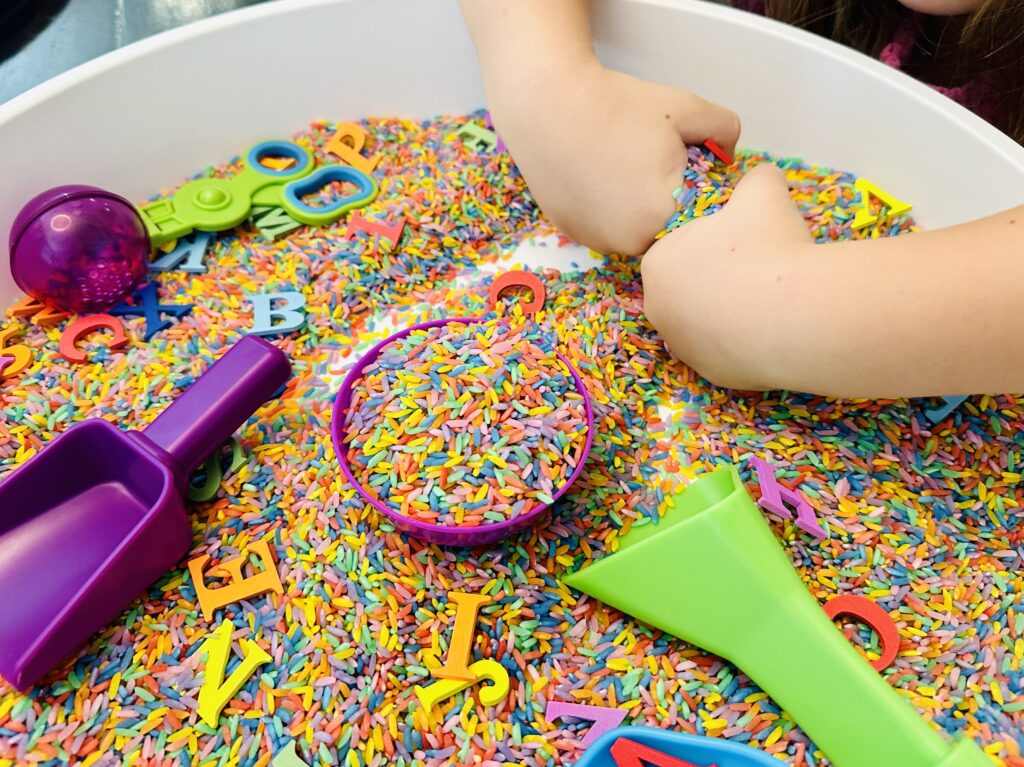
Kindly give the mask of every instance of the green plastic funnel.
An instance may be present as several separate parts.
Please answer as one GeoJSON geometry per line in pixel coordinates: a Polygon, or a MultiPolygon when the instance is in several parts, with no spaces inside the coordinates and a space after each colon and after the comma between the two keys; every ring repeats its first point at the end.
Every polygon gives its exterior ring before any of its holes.
{"type": "Polygon", "coordinates": [[[670,508],[659,524],[634,529],[621,539],[620,551],[564,579],[569,585],[668,633],[714,653],[736,664],[788,712],[837,767],[992,767],[993,763],[973,741],[963,739],[952,746],[888,685],[838,630],[802,582],[732,466],[701,477],[670,500],[670,508]],[[715,574],[710,582],[702,580],[707,573],[715,574]]]}

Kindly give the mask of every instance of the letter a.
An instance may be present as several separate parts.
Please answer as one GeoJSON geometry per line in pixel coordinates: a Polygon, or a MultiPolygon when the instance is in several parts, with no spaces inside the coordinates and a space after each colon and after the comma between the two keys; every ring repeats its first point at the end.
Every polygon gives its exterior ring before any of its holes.
{"type": "Polygon", "coordinates": [[[871,212],[870,203],[872,197],[881,201],[888,209],[885,218],[900,216],[912,210],[912,205],[903,201],[899,200],[864,178],[858,178],[854,185],[861,195],[861,202],[851,225],[854,231],[858,231],[874,224],[878,221],[879,216],[871,212]]]}

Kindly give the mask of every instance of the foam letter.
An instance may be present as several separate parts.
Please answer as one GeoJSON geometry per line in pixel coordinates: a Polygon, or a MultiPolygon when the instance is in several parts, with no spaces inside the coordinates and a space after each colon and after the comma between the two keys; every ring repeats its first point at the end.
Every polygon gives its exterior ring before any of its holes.
{"type": "Polygon", "coordinates": [[[858,178],[853,186],[861,193],[861,201],[852,223],[852,229],[856,231],[872,225],[878,221],[879,216],[870,212],[870,198],[874,197],[881,201],[888,209],[885,218],[903,215],[912,209],[912,205],[902,201],[890,195],[866,179],[858,178]]]}
{"type": "MultiPolygon", "coordinates": [[[[195,502],[207,502],[215,496],[221,484],[224,474],[221,465],[221,458],[219,451],[208,457],[201,470],[205,476],[205,480],[201,486],[196,486],[191,481],[187,495],[188,500],[195,502]]],[[[227,443],[232,447],[232,459],[228,468],[228,472],[234,472],[246,461],[240,445],[235,439],[231,438],[227,443]]]]}
{"type": "Polygon", "coordinates": [[[796,509],[797,515],[796,526],[817,539],[828,538],[828,532],[818,523],[816,515],[813,509],[799,492],[783,487],[776,481],[773,466],[762,459],[753,456],[752,463],[756,469],[762,495],[757,504],[764,509],[785,519],[792,518],[792,513],[785,503],[787,502],[796,509]]]}
{"type": "Polygon", "coordinates": [[[650,747],[620,736],[611,746],[610,753],[617,767],[644,767],[648,764],[658,767],[695,767],[693,764],[669,755],[650,747]]]}
{"type": "Polygon", "coordinates": [[[301,293],[293,291],[248,295],[253,304],[253,325],[248,334],[264,336],[292,332],[300,328],[305,321],[303,308],[306,302],[305,298],[301,293]],[[285,302],[282,306],[273,307],[274,301],[285,302]],[[280,318],[280,322],[274,324],[274,317],[280,318]]]}
{"type": "Polygon", "coordinates": [[[449,643],[444,666],[430,670],[433,677],[444,679],[464,681],[471,684],[477,677],[469,665],[478,612],[480,607],[490,602],[492,598],[486,595],[456,592],[449,595],[450,599],[457,607],[451,639],[449,643]]]}
{"type": "Polygon", "coordinates": [[[54,325],[70,316],[69,312],[58,311],[31,297],[26,296],[16,304],[8,309],[7,313],[9,317],[21,317],[30,316],[33,324],[44,326],[50,326],[54,325]]]}
{"type": "Polygon", "coordinates": [[[523,304],[522,308],[525,313],[534,313],[539,311],[543,308],[546,298],[546,291],[543,283],[534,273],[524,270],[512,270],[501,274],[495,278],[491,285],[490,292],[490,308],[494,309],[502,290],[513,287],[527,287],[533,292],[533,298],[529,303],[523,304]]]}
{"type": "Polygon", "coordinates": [[[34,354],[31,348],[22,344],[7,346],[7,341],[14,335],[22,331],[16,323],[0,331],[0,355],[10,361],[0,367],[0,379],[10,377],[24,370],[32,361],[34,354]]]}
{"type": "Polygon", "coordinates": [[[110,315],[121,316],[144,316],[146,323],[143,340],[147,341],[159,331],[170,326],[172,322],[161,317],[165,313],[178,318],[192,311],[193,305],[160,304],[157,294],[157,286],[156,282],[150,282],[138,289],[132,296],[135,303],[131,304],[124,302],[109,310],[110,315]]]}
{"type": "Polygon", "coordinates": [[[833,620],[840,615],[848,615],[856,618],[866,624],[878,634],[881,651],[880,658],[870,663],[876,671],[882,671],[894,661],[897,655],[899,643],[898,630],[890,615],[880,606],[871,600],[861,596],[848,594],[833,598],[823,606],[826,613],[833,620]]]}
{"type": "Polygon", "coordinates": [[[628,713],[622,709],[555,701],[550,701],[547,706],[545,713],[545,721],[551,722],[558,718],[568,716],[593,721],[592,725],[582,740],[583,746],[588,746],[601,735],[605,732],[618,726],[628,713]]]}
{"type": "Polygon", "coordinates": [[[472,664],[469,668],[474,678],[470,680],[445,679],[424,687],[416,684],[414,690],[424,709],[429,712],[435,705],[483,680],[491,681],[491,685],[481,688],[479,695],[481,703],[486,706],[496,706],[509,694],[509,673],[497,661],[486,659],[472,664]]]}
{"type": "Polygon", "coordinates": [[[381,159],[381,155],[377,154],[367,158],[360,154],[364,147],[367,135],[365,130],[359,125],[355,123],[343,123],[336,126],[336,130],[333,136],[324,146],[325,151],[334,154],[343,162],[369,175],[371,174],[381,159]],[[346,139],[351,140],[350,144],[346,139]]]}
{"type": "Polygon", "coordinates": [[[292,231],[304,225],[297,221],[282,208],[270,207],[257,207],[252,210],[252,218],[262,237],[268,241],[272,241],[281,235],[292,231]]]}
{"type": "Polygon", "coordinates": [[[174,249],[157,260],[149,264],[149,271],[168,271],[177,270],[188,273],[205,273],[206,269],[203,260],[213,235],[208,232],[196,232],[190,236],[179,239],[174,249]]]}
{"type": "Polygon", "coordinates": [[[498,140],[496,133],[480,126],[473,122],[467,122],[456,131],[456,135],[460,138],[469,146],[477,150],[490,151],[494,150],[497,146],[498,140]]]}
{"type": "Polygon", "coordinates": [[[295,165],[296,160],[292,157],[278,157],[268,156],[260,159],[260,164],[265,167],[278,171],[287,169],[295,165]]]}
{"type": "Polygon", "coordinates": [[[231,647],[231,637],[235,627],[230,620],[224,620],[204,643],[202,650],[206,652],[205,680],[200,690],[198,698],[198,712],[205,723],[212,727],[216,727],[221,712],[234,695],[239,691],[258,666],[271,661],[271,656],[253,641],[244,639],[241,642],[245,654],[241,663],[225,682],[224,676],[231,647]]]}
{"type": "Polygon", "coordinates": [[[292,740],[275,755],[271,763],[272,767],[310,767],[296,754],[296,741],[292,740]]]}
{"type": "Polygon", "coordinates": [[[714,156],[727,165],[731,164],[733,160],[715,141],[710,138],[704,142],[704,145],[714,156]]]}
{"type": "Polygon", "coordinates": [[[126,345],[129,341],[122,323],[119,319],[108,314],[97,314],[81,317],[68,325],[62,333],[59,344],[59,350],[62,355],[71,362],[80,363],[86,362],[87,358],[86,354],[77,348],[77,343],[80,338],[95,330],[102,329],[107,329],[112,331],[114,335],[107,345],[109,349],[118,349],[126,345]]]}
{"type": "Polygon", "coordinates": [[[216,588],[209,588],[205,585],[203,570],[210,557],[204,554],[189,561],[188,567],[204,617],[208,622],[212,617],[215,610],[237,601],[269,592],[283,593],[283,589],[268,542],[264,539],[250,544],[248,549],[242,549],[237,557],[223,562],[212,572],[225,571],[230,580],[216,588]],[[242,570],[249,558],[250,549],[260,560],[263,569],[250,577],[243,576],[242,570]]]}
{"type": "Polygon", "coordinates": [[[402,216],[396,224],[367,220],[358,209],[349,217],[346,238],[350,239],[357,233],[364,233],[374,235],[375,243],[380,241],[376,238],[385,238],[393,247],[398,244],[403,232],[406,220],[402,216]]]}
{"type": "Polygon", "coordinates": [[[946,418],[954,410],[968,398],[964,395],[950,396],[940,397],[942,404],[932,408],[926,407],[924,410],[925,417],[933,424],[937,424],[946,418]]]}

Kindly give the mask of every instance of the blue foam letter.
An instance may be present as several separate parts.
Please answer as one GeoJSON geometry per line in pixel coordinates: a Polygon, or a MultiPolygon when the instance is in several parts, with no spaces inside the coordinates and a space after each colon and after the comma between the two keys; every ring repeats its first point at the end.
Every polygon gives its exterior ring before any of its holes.
{"type": "Polygon", "coordinates": [[[206,273],[206,268],[202,261],[212,239],[212,233],[206,232],[195,232],[191,236],[180,238],[174,249],[149,265],[150,271],[168,271],[177,270],[189,273],[206,273]]]}
{"type": "Polygon", "coordinates": [[[306,302],[305,297],[298,291],[283,292],[248,295],[253,304],[253,325],[248,334],[264,336],[292,332],[301,327],[305,320],[303,308],[306,302]],[[274,317],[280,318],[280,322],[274,324],[274,317]],[[274,301],[284,303],[274,307],[274,301]]]}

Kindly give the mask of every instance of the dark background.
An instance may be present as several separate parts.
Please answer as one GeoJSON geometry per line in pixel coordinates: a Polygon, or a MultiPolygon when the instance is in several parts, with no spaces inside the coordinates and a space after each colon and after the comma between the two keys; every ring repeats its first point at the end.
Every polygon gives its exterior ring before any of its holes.
{"type": "Polygon", "coordinates": [[[0,0],[0,104],[46,80],[92,58],[153,34],[199,19],[263,1],[259,0],[0,0]]]}

